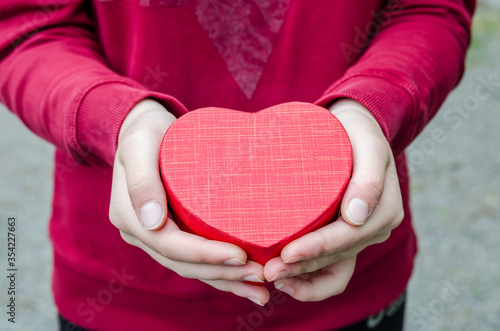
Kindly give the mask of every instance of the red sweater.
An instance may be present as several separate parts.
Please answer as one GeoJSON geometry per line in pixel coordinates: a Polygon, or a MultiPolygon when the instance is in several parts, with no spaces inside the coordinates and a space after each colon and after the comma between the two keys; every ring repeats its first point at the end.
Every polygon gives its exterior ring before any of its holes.
{"type": "Polygon", "coordinates": [[[408,174],[403,151],[432,117],[462,75],[474,1],[444,0],[339,0],[335,1],[277,0],[230,1],[214,0],[1,0],[0,9],[0,100],[38,135],[56,145],[53,209],[50,225],[50,234],[54,249],[53,291],[56,304],[61,314],[71,321],[84,327],[101,330],[139,330],[154,329],[177,330],[325,330],[343,326],[365,318],[385,307],[403,291],[411,274],[416,245],[409,212],[408,174]],[[147,97],[156,98],[177,116],[198,107],[215,106],[251,111],[288,101],[306,101],[325,106],[341,96],[356,99],[373,112],[391,145],[396,158],[406,214],[405,219],[386,242],[369,247],[359,255],[354,276],[344,293],[320,302],[299,302],[274,289],[270,304],[261,308],[242,298],[216,290],[196,280],[184,279],[161,266],[138,248],[126,244],[108,218],[111,172],[121,122],[135,103],[147,97]]]}

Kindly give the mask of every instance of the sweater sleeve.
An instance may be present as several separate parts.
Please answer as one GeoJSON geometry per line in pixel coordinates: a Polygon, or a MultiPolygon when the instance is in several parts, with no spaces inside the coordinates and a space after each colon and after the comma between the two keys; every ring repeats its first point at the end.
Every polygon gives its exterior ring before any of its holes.
{"type": "Polygon", "coordinates": [[[151,91],[135,81],[117,74],[107,66],[94,30],[95,26],[89,15],[89,2],[82,0],[1,0],[0,5],[0,95],[0,101],[18,116],[30,130],[76,158],[79,162],[103,165],[112,165],[116,149],[118,133],[123,120],[136,103],[145,98],[155,98],[177,117],[188,111],[181,103],[171,96],[151,91]]]}
{"type": "Polygon", "coordinates": [[[339,45],[348,62],[354,62],[341,78],[331,85],[316,103],[326,107],[338,98],[351,98],[361,103],[371,111],[381,126],[396,156],[401,153],[421,131],[443,103],[447,95],[458,83],[464,71],[465,53],[470,41],[470,33],[471,17],[475,7],[475,1],[445,0],[390,0],[374,19],[374,24],[358,28],[354,40],[350,43],[343,43],[339,45]],[[374,35],[366,47],[362,43],[369,38],[370,32],[374,35]]]}

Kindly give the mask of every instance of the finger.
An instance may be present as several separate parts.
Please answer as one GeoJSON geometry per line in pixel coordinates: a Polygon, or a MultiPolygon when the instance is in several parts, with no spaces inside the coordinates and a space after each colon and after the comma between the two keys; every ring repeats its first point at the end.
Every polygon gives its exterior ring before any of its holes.
{"type": "Polygon", "coordinates": [[[125,170],[126,183],[131,202],[137,217],[145,228],[149,230],[157,229],[162,226],[165,220],[166,212],[166,197],[164,188],[159,173],[159,154],[161,139],[154,130],[142,129],[133,132],[123,138],[119,147],[121,152],[119,156],[125,170]]]}
{"type": "Polygon", "coordinates": [[[375,236],[379,235],[381,231],[381,226],[380,221],[375,221],[362,227],[354,227],[344,221],[342,216],[336,221],[327,225],[317,230],[309,233],[293,241],[283,248],[280,256],[283,263],[288,264],[295,263],[301,261],[313,259],[322,256],[339,253],[349,249],[363,244],[375,236]]]}
{"type": "Polygon", "coordinates": [[[223,291],[230,292],[238,296],[246,298],[258,305],[263,306],[269,301],[270,297],[269,291],[266,287],[262,286],[256,286],[248,284],[244,282],[234,281],[221,280],[209,281],[203,280],[203,282],[219,290],[223,291]]]}
{"type": "Polygon", "coordinates": [[[128,242],[135,245],[140,241],[155,251],[162,256],[172,260],[194,263],[201,263],[235,265],[242,265],[246,263],[247,259],[246,251],[237,246],[232,244],[211,240],[182,231],[171,218],[168,218],[163,227],[157,231],[147,231],[138,221],[129,197],[125,180],[120,178],[124,178],[124,169],[121,167],[115,167],[113,175],[114,177],[111,197],[110,220],[120,230],[129,235],[124,238],[128,242]],[[131,238],[135,237],[136,242],[131,238]]]}
{"type": "Polygon", "coordinates": [[[389,151],[387,143],[368,133],[357,133],[350,135],[353,153],[353,167],[352,176],[343,198],[341,206],[341,213],[345,220],[352,225],[360,225],[364,224],[378,204],[383,192],[386,171],[389,164],[390,158],[389,151]]]}
{"type": "Polygon", "coordinates": [[[247,264],[247,256],[245,251],[239,247],[233,244],[208,239],[182,231],[178,227],[172,219],[168,218],[165,225],[161,230],[154,232],[148,231],[137,225],[132,225],[131,229],[136,242],[129,242],[132,244],[139,242],[150,248],[162,256],[168,259],[181,262],[216,264],[237,266],[247,264]]]}
{"type": "Polygon", "coordinates": [[[382,131],[378,123],[368,109],[353,100],[344,99],[336,102],[331,110],[344,126],[351,142],[353,157],[353,162],[352,177],[343,198],[341,206],[341,212],[346,222],[356,226],[364,224],[375,208],[383,192],[386,170],[392,157],[390,147],[384,136],[382,131]]]}
{"type": "Polygon", "coordinates": [[[360,245],[355,246],[349,249],[340,251],[340,252],[332,254],[320,256],[315,258],[303,260],[295,263],[285,263],[278,257],[267,262],[264,269],[264,276],[269,281],[274,281],[285,278],[297,276],[310,273],[321,269],[345,259],[347,259],[358,254],[367,247],[384,241],[388,239],[390,232],[388,232],[376,236],[365,242],[360,245]]]}
{"type": "Polygon", "coordinates": [[[290,295],[300,301],[318,301],[323,300],[332,296],[340,294],[344,291],[352,276],[355,268],[356,257],[355,256],[331,265],[321,270],[321,273],[317,273],[308,278],[293,277],[281,280],[275,282],[275,288],[290,295]]]}
{"type": "Polygon", "coordinates": [[[253,261],[249,261],[244,265],[233,266],[227,265],[208,264],[184,262],[176,261],[168,259],[135,238],[123,233],[122,235],[125,241],[142,249],[158,262],[167,268],[175,272],[182,277],[187,278],[205,280],[220,280],[243,281],[248,281],[258,283],[264,283],[263,269],[261,265],[253,261]]]}

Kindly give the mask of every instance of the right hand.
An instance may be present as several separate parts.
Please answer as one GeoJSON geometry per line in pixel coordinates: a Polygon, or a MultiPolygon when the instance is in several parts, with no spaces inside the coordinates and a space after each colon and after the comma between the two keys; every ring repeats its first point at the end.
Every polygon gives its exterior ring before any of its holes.
{"type": "Polygon", "coordinates": [[[138,103],[127,116],[120,129],[118,144],[114,165],[109,217],[113,225],[119,229],[122,237],[126,242],[143,250],[159,263],[183,277],[198,279],[222,291],[228,291],[262,305],[270,299],[269,291],[263,286],[256,286],[244,282],[264,280],[263,266],[253,261],[247,261],[247,256],[244,250],[233,244],[210,240],[180,230],[168,213],[165,191],[160,177],[159,164],[159,152],[162,139],[166,131],[176,118],[160,104],[153,100],[146,99],[138,103]]]}
{"type": "Polygon", "coordinates": [[[355,268],[357,255],[367,247],[388,240],[392,230],[399,226],[404,217],[404,210],[396,168],[391,148],[377,120],[367,108],[354,100],[345,98],[337,101],[328,108],[335,115],[345,128],[352,146],[353,164],[352,175],[341,204],[341,217],[334,221],[293,241],[283,248],[281,255],[267,262],[264,269],[267,280],[274,280],[275,287],[302,301],[320,301],[343,292],[352,278],[355,268]]]}

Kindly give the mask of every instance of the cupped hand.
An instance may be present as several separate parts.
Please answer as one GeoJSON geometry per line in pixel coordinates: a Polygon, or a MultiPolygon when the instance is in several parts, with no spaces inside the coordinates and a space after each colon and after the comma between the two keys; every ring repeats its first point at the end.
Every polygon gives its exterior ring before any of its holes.
{"type": "Polygon", "coordinates": [[[391,231],[400,224],[404,216],[401,194],[394,160],[391,149],[377,121],[365,107],[353,100],[341,99],[328,108],[342,123],[350,139],[353,152],[353,168],[351,180],[344,195],[341,207],[341,215],[336,221],[303,236],[286,245],[279,256],[265,264],[264,273],[266,279],[273,282],[276,288],[289,294],[300,301],[318,301],[342,293],[353,275],[357,254],[370,245],[383,242],[389,238],[391,231]]]}
{"type": "Polygon", "coordinates": [[[260,282],[264,280],[263,266],[253,261],[248,261],[245,251],[233,244],[210,240],[180,230],[168,212],[166,194],[160,177],[159,164],[159,152],[162,139],[166,130],[177,119],[160,104],[153,100],[146,99],[137,104],[128,115],[121,126],[113,171],[112,189],[109,216],[111,221],[120,231],[122,237],[126,242],[143,250],[159,263],[183,277],[198,279],[220,290],[231,292],[239,296],[248,298],[259,304],[265,304],[269,299],[269,292],[265,287],[248,284],[244,281],[260,282]]]}

